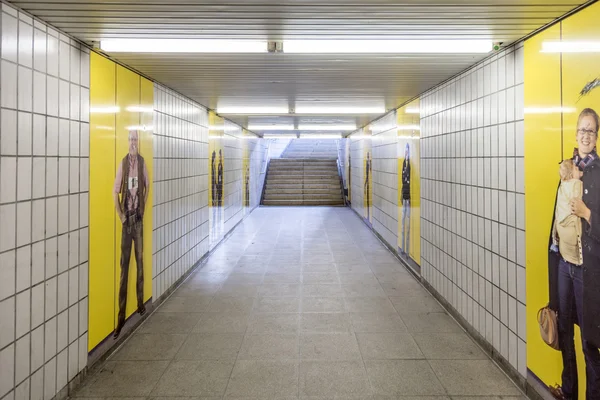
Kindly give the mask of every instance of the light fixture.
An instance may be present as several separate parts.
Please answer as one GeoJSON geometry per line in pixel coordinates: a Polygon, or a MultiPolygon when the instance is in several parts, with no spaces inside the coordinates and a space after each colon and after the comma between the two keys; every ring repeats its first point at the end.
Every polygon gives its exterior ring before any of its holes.
{"type": "Polygon", "coordinates": [[[134,106],[130,106],[126,108],[126,111],[133,112],[139,112],[141,113],[152,112],[154,111],[153,107],[134,106]]]}
{"type": "Polygon", "coordinates": [[[577,109],[569,107],[527,107],[523,109],[525,114],[550,114],[569,113],[573,113],[577,109]]]}
{"type": "Polygon", "coordinates": [[[153,126],[128,126],[125,128],[129,131],[135,130],[144,131],[146,132],[153,131],[153,126]]]}
{"type": "Polygon", "coordinates": [[[299,105],[295,109],[296,114],[333,114],[337,115],[342,114],[381,114],[385,113],[385,107],[381,106],[365,107],[352,107],[338,106],[334,107],[330,106],[308,105],[307,106],[299,105]]]}
{"type": "Polygon", "coordinates": [[[600,41],[546,41],[542,43],[542,48],[540,52],[545,53],[591,53],[600,52],[600,41]]]}
{"type": "Polygon", "coordinates": [[[262,131],[266,131],[270,130],[277,131],[287,131],[294,130],[294,125],[249,125],[248,128],[249,130],[262,131]]]}
{"type": "Polygon", "coordinates": [[[301,134],[299,139],[339,139],[341,138],[341,134],[301,134]]]}
{"type": "Polygon", "coordinates": [[[297,130],[314,131],[347,131],[356,130],[356,124],[336,125],[327,125],[305,124],[300,124],[297,130]]]}
{"type": "Polygon", "coordinates": [[[269,115],[276,114],[288,114],[289,110],[287,106],[284,107],[280,106],[278,107],[223,107],[217,109],[217,113],[222,114],[239,114],[243,115],[256,114],[265,114],[269,115]]]}
{"type": "Polygon", "coordinates": [[[398,130],[404,131],[409,130],[420,130],[420,126],[418,125],[399,125],[398,128],[398,130]]]}
{"type": "Polygon", "coordinates": [[[405,113],[410,114],[418,114],[420,113],[420,109],[418,108],[408,107],[405,109],[405,113]]]}
{"type": "Polygon", "coordinates": [[[119,112],[120,111],[120,107],[116,106],[107,106],[103,107],[101,106],[99,107],[93,106],[91,107],[90,108],[90,113],[95,114],[114,114],[119,112]]]}
{"type": "Polygon", "coordinates": [[[295,139],[298,137],[294,134],[290,134],[284,135],[281,134],[277,135],[266,134],[262,137],[265,139],[295,139]]]}
{"type": "Polygon", "coordinates": [[[487,53],[492,50],[493,44],[491,40],[291,40],[289,41],[284,41],[283,49],[284,53],[345,53],[349,54],[358,53],[487,53]]]}
{"type": "Polygon", "coordinates": [[[111,40],[102,40],[100,43],[101,50],[114,53],[118,52],[141,53],[267,53],[267,41],[227,40],[197,39],[113,39],[111,40]]]}

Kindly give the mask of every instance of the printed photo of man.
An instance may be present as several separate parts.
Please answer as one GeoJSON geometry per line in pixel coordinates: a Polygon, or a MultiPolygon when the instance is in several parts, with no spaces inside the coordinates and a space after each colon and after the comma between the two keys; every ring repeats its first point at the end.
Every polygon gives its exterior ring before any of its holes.
{"type": "Polygon", "coordinates": [[[144,159],[139,153],[139,135],[137,130],[131,130],[128,137],[129,151],[122,160],[118,168],[114,184],[113,196],[117,214],[122,224],[121,256],[120,263],[119,310],[117,327],[114,333],[114,339],[118,337],[125,323],[127,298],[128,279],[132,245],[135,245],[135,256],[137,271],[136,289],[138,312],[142,316],[145,312],[143,290],[144,283],[143,268],[143,221],[145,206],[147,202],[150,185],[147,168],[144,159]]]}

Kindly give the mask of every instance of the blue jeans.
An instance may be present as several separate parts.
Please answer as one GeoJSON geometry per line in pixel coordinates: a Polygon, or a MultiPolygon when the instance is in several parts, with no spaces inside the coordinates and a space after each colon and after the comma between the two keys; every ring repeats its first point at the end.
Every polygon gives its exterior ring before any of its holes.
{"type": "MultiPolygon", "coordinates": [[[[559,264],[558,283],[559,302],[558,319],[559,341],[563,360],[562,383],[562,391],[567,399],[578,399],[578,382],[576,358],[574,339],[574,324],[577,323],[580,327],[583,316],[583,273],[582,268],[562,259],[559,264]]],[[[588,343],[582,334],[582,345],[586,367],[586,400],[600,399],[600,354],[599,349],[588,343]]]]}

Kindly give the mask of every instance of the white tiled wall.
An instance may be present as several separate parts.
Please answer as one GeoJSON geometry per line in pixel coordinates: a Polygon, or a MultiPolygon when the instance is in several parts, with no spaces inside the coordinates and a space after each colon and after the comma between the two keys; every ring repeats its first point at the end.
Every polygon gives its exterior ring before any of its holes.
{"type": "Polygon", "coordinates": [[[225,134],[223,138],[225,156],[224,171],[224,189],[225,199],[224,204],[225,234],[235,227],[244,217],[243,202],[243,173],[242,169],[243,161],[243,147],[248,145],[250,157],[250,180],[251,184],[250,195],[250,204],[252,209],[259,205],[264,179],[263,167],[266,160],[266,154],[267,144],[265,139],[251,139],[242,136],[242,129],[238,126],[226,120],[225,123],[225,134]]]}
{"type": "Polygon", "coordinates": [[[359,138],[359,134],[349,136],[350,144],[351,198],[351,207],[363,218],[366,216],[364,204],[364,188],[365,172],[364,168],[365,158],[365,146],[368,146],[367,141],[371,142],[372,141],[371,137],[365,137],[359,138]]]}
{"type": "Polygon", "coordinates": [[[153,243],[153,297],[158,298],[192,267],[208,251],[208,110],[161,85],[155,84],[154,141],[154,207],[153,222],[154,226],[153,243]]]}
{"type": "Polygon", "coordinates": [[[352,189],[351,198],[352,207],[362,216],[366,215],[363,204],[364,190],[364,162],[365,146],[369,147],[369,141],[372,151],[372,170],[373,202],[372,206],[373,220],[373,228],[387,243],[395,248],[397,244],[398,218],[397,169],[397,144],[398,140],[396,116],[395,112],[390,112],[368,126],[371,136],[364,136],[360,132],[349,137],[350,145],[352,189]]]}
{"type": "Polygon", "coordinates": [[[397,148],[398,136],[396,114],[392,112],[371,124],[370,129],[372,133],[373,175],[373,227],[384,239],[387,243],[395,248],[397,244],[398,222],[398,173],[397,148]]]}
{"type": "Polygon", "coordinates": [[[423,95],[421,99],[421,199],[422,275],[521,375],[526,376],[524,176],[524,135],[523,46],[508,49],[441,86],[423,95]]]}
{"type": "Polygon", "coordinates": [[[2,3],[1,44],[0,214],[0,399],[51,399],[87,365],[87,354],[89,140],[89,52],[61,33],[2,3]]]}

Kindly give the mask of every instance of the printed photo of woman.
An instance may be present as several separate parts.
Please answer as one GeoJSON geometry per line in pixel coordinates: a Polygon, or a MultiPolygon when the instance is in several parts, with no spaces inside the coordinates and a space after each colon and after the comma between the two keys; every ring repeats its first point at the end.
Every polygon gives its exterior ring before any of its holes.
{"type": "Polygon", "coordinates": [[[565,161],[561,167],[561,185],[558,190],[550,240],[550,250],[548,259],[550,296],[549,307],[558,313],[558,338],[563,364],[561,384],[549,389],[556,399],[578,399],[578,381],[575,342],[574,344],[575,324],[581,328],[583,354],[586,367],[586,399],[600,399],[600,282],[600,162],[596,149],[600,122],[597,112],[587,107],[579,114],[576,132],[577,145],[570,162],[565,161]],[[580,177],[582,181],[582,190],[566,191],[566,182],[576,182],[580,177]],[[574,221],[568,214],[580,219],[574,221]],[[571,161],[574,168],[570,170],[571,161]]]}

